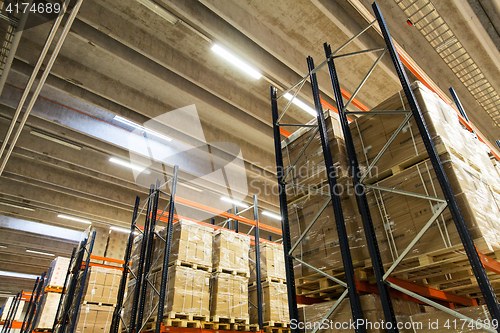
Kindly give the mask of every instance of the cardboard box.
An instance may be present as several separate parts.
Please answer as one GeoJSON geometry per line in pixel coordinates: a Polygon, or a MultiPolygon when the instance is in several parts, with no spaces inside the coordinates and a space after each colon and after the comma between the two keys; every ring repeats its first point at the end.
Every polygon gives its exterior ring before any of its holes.
{"type": "Polygon", "coordinates": [[[210,317],[225,318],[249,319],[248,288],[248,278],[241,276],[224,273],[214,273],[211,278],[210,303],[210,317]]]}
{"type": "Polygon", "coordinates": [[[214,232],[213,239],[213,268],[217,271],[227,270],[249,274],[249,267],[248,254],[250,246],[250,239],[247,235],[227,230],[219,229],[214,232]]]}
{"type": "MultiPolygon", "coordinates": [[[[109,236],[107,244],[105,257],[115,259],[123,260],[125,255],[127,245],[129,236],[129,234],[127,233],[116,231],[110,230],[109,236]]],[[[121,266],[120,264],[116,264],[108,262],[105,264],[112,265],[121,266]]]]}
{"type": "Polygon", "coordinates": [[[53,287],[64,287],[64,284],[67,273],[70,260],[69,258],[61,257],[56,257],[51,263],[49,268],[48,279],[47,285],[53,287]]]}
{"type": "MultiPolygon", "coordinates": [[[[182,220],[173,224],[172,243],[169,260],[171,264],[176,261],[207,267],[212,267],[213,239],[213,229],[187,220],[182,220]]],[[[156,239],[154,246],[154,253],[152,258],[153,270],[160,268],[163,264],[163,258],[165,242],[156,239]]],[[[160,236],[165,238],[167,229],[165,228],[159,231],[160,236]]]]}
{"type": "Polygon", "coordinates": [[[88,304],[81,307],[79,317],[75,331],[79,333],[105,333],[109,331],[112,319],[114,308],[109,306],[101,306],[92,304],[88,304]]]}
{"type": "Polygon", "coordinates": [[[122,271],[116,269],[93,266],[89,268],[88,277],[86,283],[86,292],[84,297],[84,301],[95,303],[116,304],[117,295],[122,275],[122,271]]]}
{"type": "MultiPolygon", "coordinates": [[[[263,319],[264,322],[275,321],[273,322],[289,323],[288,299],[287,294],[287,288],[286,284],[273,282],[266,282],[262,284],[262,297],[263,319]]],[[[257,291],[256,286],[249,287],[249,298],[251,303],[257,304],[257,291]]],[[[249,306],[250,318],[252,324],[258,323],[258,317],[256,313],[257,309],[253,306],[249,306]]]]}
{"type": "MultiPolygon", "coordinates": [[[[261,280],[272,279],[277,279],[286,280],[284,257],[283,244],[271,243],[264,242],[259,245],[260,251],[260,260],[261,276],[261,280]]],[[[256,281],[256,272],[254,268],[256,266],[252,263],[252,268],[250,276],[250,283],[256,281]]],[[[250,251],[250,257],[254,263],[255,261],[255,248],[253,245],[250,251]]]]}
{"type": "Polygon", "coordinates": [[[52,329],[54,323],[55,317],[59,304],[61,296],[61,293],[50,292],[46,292],[43,297],[41,301],[40,313],[38,321],[35,327],[42,329],[48,329],[48,328],[52,329]]]}
{"type": "MultiPolygon", "coordinates": [[[[312,332],[315,324],[319,326],[324,317],[336,301],[329,301],[306,306],[299,309],[299,321],[305,323],[310,323],[306,327],[305,332],[308,333],[312,332]]],[[[372,323],[381,322],[384,318],[382,306],[379,296],[374,294],[368,294],[359,296],[364,320],[372,323]]],[[[327,318],[328,329],[322,331],[326,331],[331,333],[340,331],[345,332],[354,332],[354,330],[345,329],[341,330],[334,328],[338,325],[352,321],[352,314],[350,304],[350,300],[347,298],[342,301],[331,315],[327,318]]],[[[419,304],[398,299],[392,299],[393,305],[396,315],[400,318],[408,317],[409,315],[421,313],[419,304]]],[[[370,326],[366,325],[366,331],[372,333],[377,332],[385,332],[385,330],[375,328],[375,325],[370,326]]]]}

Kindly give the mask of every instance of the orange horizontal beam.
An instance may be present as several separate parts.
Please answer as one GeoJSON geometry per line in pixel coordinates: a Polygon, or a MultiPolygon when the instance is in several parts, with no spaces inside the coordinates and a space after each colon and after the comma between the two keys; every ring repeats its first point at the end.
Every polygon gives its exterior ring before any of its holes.
{"type": "MultiPolygon", "coordinates": [[[[189,206],[203,211],[212,213],[223,217],[228,218],[253,226],[257,226],[257,222],[243,217],[239,216],[214,208],[207,206],[185,199],[179,197],[175,197],[175,202],[189,206]]],[[[258,228],[265,230],[281,235],[282,233],[281,229],[262,224],[260,224],[258,228]]]]}
{"type": "MultiPolygon", "coordinates": [[[[234,232],[236,231],[232,230],[215,225],[214,225],[200,221],[190,218],[185,217],[175,214],[174,215],[174,221],[176,222],[180,220],[186,220],[208,227],[217,230],[221,229],[234,232]]],[[[159,219],[164,222],[168,222],[168,214],[170,213],[166,213],[159,219]]],[[[251,235],[247,235],[251,240],[251,245],[255,245],[255,237],[251,235]]],[[[260,238],[260,243],[266,242],[269,243],[277,244],[277,243],[264,239],[260,238]]]]}
{"type": "Polygon", "coordinates": [[[286,137],[287,139],[292,133],[280,127],[280,134],[286,137]]]}
{"type": "MultiPolygon", "coordinates": [[[[15,321],[13,321],[11,327],[13,329],[21,329],[23,325],[23,322],[15,321]]],[[[2,325],[2,327],[5,323],[4,321],[0,321],[0,325],[2,325]]]]}
{"type": "Polygon", "coordinates": [[[62,293],[62,289],[63,291],[62,287],[61,289],[57,288],[46,287],[45,290],[45,292],[51,292],[62,293]]]}
{"type": "Polygon", "coordinates": [[[492,259],[478,251],[476,246],[476,250],[485,269],[487,269],[495,273],[500,275],[500,263],[497,261],[493,259],[492,259]]]}
{"type": "Polygon", "coordinates": [[[407,281],[403,280],[393,277],[388,277],[387,280],[388,281],[408,290],[416,293],[420,295],[439,300],[452,303],[455,303],[467,306],[477,306],[478,304],[476,299],[461,296],[446,292],[436,289],[423,286],[407,281]]]}
{"type": "Polygon", "coordinates": [[[308,305],[320,303],[325,302],[326,300],[319,298],[308,297],[301,295],[297,295],[297,303],[299,304],[308,305]]]}
{"type": "Polygon", "coordinates": [[[125,263],[124,260],[110,258],[99,256],[98,256],[91,254],[90,258],[93,259],[105,261],[121,264],[123,264],[125,263]]]}
{"type": "MultiPolygon", "coordinates": [[[[334,107],[330,104],[321,98],[321,96],[320,95],[320,100],[323,107],[323,108],[332,110],[338,114],[338,109],[334,107]]],[[[347,118],[349,122],[352,122],[352,119],[348,117],[347,118]]],[[[366,110],[363,109],[363,111],[368,111],[368,109],[366,110]]]]}

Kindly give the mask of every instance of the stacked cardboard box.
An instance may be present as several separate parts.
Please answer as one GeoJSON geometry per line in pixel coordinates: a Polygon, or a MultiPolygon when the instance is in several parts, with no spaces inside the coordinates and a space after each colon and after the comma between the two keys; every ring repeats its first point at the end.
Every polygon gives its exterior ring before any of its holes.
{"type": "MultiPolygon", "coordinates": [[[[105,257],[107,258],[123,260],[129,236],[129,234],[122,232],[110,230],[108,239],[106,249],[105,257]]],[[[106,262],[107,265],[121,265],[119,264],[114,264],[110,262],[106,262]]]]}
{"type": "MultiPolygon", "coordinates": [[[[488,148],[460,125],[456,111],[418,82],[412,85],[430,133],[437,147],[446,172],[472,235],[484,249],[492,251],[500,248],[499,238],[500,228],[500,195],[495,189],[500,188],[498,175],[488,155],[488,148]]],[[[434,201],[396,194],[384,191],[369,190],[367,194],[378,241],[384,264],[392,263],[433,215],[440,204],[434,201]]],[[[368,180],[381,186],[444,198],[414,120],[410,119],[382,157],[368,180]]],[[[295,251],[294,255],[320,269],[342,269],[342,263],[331,203],[324,211],[295,251]]],[[[404,119],[404,115],[370,115],[356,118],[350,125],[360,165],[363,170],[370,164],[404,119]]],[[[363,228],[351,185],[344,183],[351,180],[341,179],[338,191],[341,195],[343,213],[348,234],[352,258],[355,265],[368,263],[370,258],[366,247],[363,228]]],[[[406,258],[418,256],[434,251],[457,246],[461,243],[449,212],[445,210],[438,220],[416,245],[406,258]]],[[[289,201],[288,210],[292,241],[297,239],[323,206],[325,196],[309,194],[289,201]]],[[[406,100],[397,94],[373,110],[409,110],[406,100]]],[[[295,272],[297,276],[306,276],[315,273],[299,265],[295,272]]],[[[323,186],[323,190],[328,192],[328,186],[323,186]]]]}
{"type": "MultiPolygon", "coordinates": [[[[180,263],[189,265],[195,268],[197,267],[211,269],[212,265],[213,239],[213,229],[187,220],[181,220],[173,225],[172,241],[171,250],[169,258],[169,264],[180,263]]],[[[154,246],[154,250],[152,260],[153,266],[153,270],[160,269],[163,263],[165,244],[164,242],[156,238],[154,246]]],[[[167,230],[168,229],[164,228],[158,232],[161,237],[165,239],[167,230]]],[[[137,258],[141,251],[136,251],[137,258]]]]}
{"type": "Polygon", "coordinates": [[[248,256],[250,244],[250,239],[247,235],[223,229],[219,229],[213,233],[213,270],[216,272],[233,272],[247,276],[249,272],[248,256]]]}
{"type": "MultiPolygon", "coordinates": [[[[45,292],[41,301],[40,312],[39,318],[36,327],[40,329],[52,329],[54,323],[55,317],[61,296],[61,292],[52,292],[45,292]]],[[[70,260],[69,258],[61,257],[57,257],[51,262],[47,279],[47,286],[54,289],[59,289],[62,291],[66,277],[70,260]]]]}
{"type": "Polygon", "coordinates": [[[100,303],[112,305],[116,304],[116,300],[119,286],[122,274],[122,271],[115,269],[99,267],[94,266],[89,268],[87,282],[86,293],[83,300],[89,303],[100,303]]]}
{"type": "MultiPolygon", "coordinates": [[[[309,333],[314,330],[314,326],[323,325],[324,330],[320,331],[330,333],[341,331],[344,332],[355,332],[355,329],[349,329],[349,324],[353,321],[349,299],[345,298],[338,306],[332,314],[328,317],[326,321],[322,321],[324,317],[336,301],[324,302],[302,307],[299,311],[299,322],[304,323],[305,332],[309,333]]],[[[363,317],[366,322],[371,322],[373,326],[367,325],[365,327],[367,332],[373,333],[386,332],[380,325],[384,317],[382,306],[379,296],[374,294],[360,295],[360,300],[363,317]],[[374,325],[376,323],[379,325],[374,325]]],[[[407,316],[421,313],[420,306],[415,303],[398,299],[392,299],[393,305],[398,321],[405,320],[407,316]]]]}
{"type": "MultiPolygon", "coordinates": [[[[294,256],[321,270],[332,269],[344,270],[332,203],[329,203],[306,234],[293,253],[294,256]]],[[[352,188],[346,180],[338,184],[343,186],[341,200],[341,204],[353,263],[360,266],[369,256],[366,247],[365,237],[352,188]]],[[[288,205],[288,212],[292,244],[296,242],[307,227],[320,212],[328,198],[320,194],[310,194],[288,205]]],[[[295,265],[295,277],[306,276],[315,273],[308,266],[295,265]]]]}
{"type": "Polygon", "coordinates": [[[249,317],[248,306],[248,277],[224,273],[214,273],[211,278],[210,305],[210,315],[213,321],[218,322],[220,318],[225,318],[243,320],[248,324],[249,317]]]}
{"type": "Polygon", "coordinates": [[[77,323],[75,331],[78,333],[108,333],[111,324],[114,308],[107,306],[101,306],[94,304],[87,304],[82,306],[80,310],[79,319],[77,323]]]}
{"type": "MultiPolygon", "coordinates": [[[[282,244],[272,243],[268,242],[264,242],[259,245],[260,254],[261,281],[270,280],[286,280],[283,246],[282,244]]],[[[256,282],[256,271],[253,264],[250,276],[250,283],[256,282]]],[[[250,249],[250,257],[254,263],[255,261],[255,248],[250,249]]]]}
{"type": "MultiPolygon", "coordinates": [[[[486,305],[478,306],[456,309],[454,310],[476,321],[476,323],[472,323],[455,317],[443,311],[435,311],[416,314],[409,316],[409,320],[412,324],[411,328],[400,330],[401,333],[432,332],[464,333],[469,332],[485,332],[485,330],[481,328],[481,324],[485,324],[485,328],[489,328],[494,330],[494,327],[486,305]]],[[[497,322],[495,326],[499,326],[497,322]]]]}
{"type": "MultiPolygon", "coordinates": [[[[262,305],[264,325],[274,326],[275,323],[289,324],[289,318],[287,288],[286,284],[275,282],[264,282],[262,285],[262,305]]],[[[257,285],[249,287],[249,299],[252,304],[257,304],[257,285]]],[[[257,309],[250,305],[250,313],[251,323],[254,324],[258,323],[257,309]]]]}
{"type": "MultiPolygon", "coordinates": [[[[12,296],[7,298],[7,302],[5,304],[4,309],[0,318],[0,320],[5,321],[7,317],[9,310],[11,307],[14,300],[14,296],[13,298],[12,296]]],[[[25,303],[24,301],[20,301],[15,315],[13,320],[16,321],[22,321],[23,319],[21,316],[23,315],[23,311],[25,303]]]]}
{"type": "MultiPolygon", "coordinates": [[[[326,177],[326,169],[323,157],[323,152],[321,140],[318,133],[315,134],[315,128],[309,127],[296,131],[292,135],[282,142],[282,150],[285,170],[296,161],[295,166],[287,177],[287,181],[301,186],[310,187],[317,187],[325,183],[326,177]]],[[[344,141],[342,137],[337,114],[331,111],[325,111],[325,117],[328,137],[333,160],[333,164],[339,177],[346,176],[348,168],[348,161],[344,141]]],[[[295,187],[289,187],[287,190],[287,197],[289,201],[302,196],[308,193],[295,187]]],[[[310,124],[315,124],[315,119],[310,124]]]]}
{"type": "Polygon", "coordinates": [[[236,319],[247,324],[249,319],[248,305],[249,258],[248,254],[250,246],[250,238],[246,235],[227,230],[220,229],[215,232],[213,236],[213,273],[211,277],[210,306],[210,315],[212,321],[219,322],[220,318],[231,319],[236,319]]]}

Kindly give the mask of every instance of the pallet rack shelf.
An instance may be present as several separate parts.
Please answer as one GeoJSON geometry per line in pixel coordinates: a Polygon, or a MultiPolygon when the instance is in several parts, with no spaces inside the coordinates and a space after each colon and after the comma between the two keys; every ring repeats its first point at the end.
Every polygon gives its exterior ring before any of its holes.
{"type": "MultiPolygon", "coordinates": [[[[161,221],[167,223],[167,239],[161,239],[165,244],[165,253],[163,265],[161,288],[154,292],[159,296],[159,300],[155,307],[158,311],[156,315],[156,322],[153,328],[156,333],[165,332],[180,332],[184,333],[197,332],[215,333],[221,330],[207,328],[165,327],[159,318],[163,318],[163,309],[165,298],[166,281],[168,272],[169,257],[172,240],[172,224],[181,220],[190,221],[217,230],[224,230],[239,233],[238,222],[251,226],[247,234],[251,240],[251,244],[255,246],[256,283],[258,291],[262,289],[261,282],[260,259],[260,244],[265,242],[274,243],[270,240],[260,239],[260,228],[280,235],[282,230],[268,226],[259,224],[258,205],[257,195],[253,197],[253,205],[239,212],[235,206],[234,213],[223,211],[176,196],[176,187],[179,167],[175,165],[173,175],[164,185],[157,184],[151,188],[149,197],[141,203],[138,196],[136,200],[129,238],[123,262],[123,273],[118,292],[117,305],[114,312],[110,333],[117,333],[121,323],[126,332],[142,332],[151,318],[151,314],[144,315],[143,304],[146,286],[151,284],[148,279],[150,272],[150,262],[151,251],[149,247],[155,237],[159,237],[154,228],[161,221]],[[216,225],[213,218],[210,224],[190,218],[175,214],[175,205],[184,205],[225,218],[221,225],[216,225]],[[143,239],[137,274],[133,273],[129,265],[132,254],[132,246],[134,238],[134,233],[142,233],[143,239]],[[132,274],[135,281],[134,291],[124,299],[126,282],[128,274],[132,274]],[[126,302],[132,302],[131,320],[127,324],[122,317],[122,311],[126,302]],[[169,199],[166,209],[158,209],[159,194],[167,195],[169,199]],[[170,195],[159,189],[171,181],[170,195]],[[145,209],[145,217],[144,226],[140,226],[137,222],[141,214],[145,209]],[[242,213],[253,210],[253,219],[243,217],[242,213]],[[232,227],[226,229],[226,225],[232,227]],[[228,223],[232,221],[232,226],[228,223]]],[[[257,292],[257,304],[249,304],[257,308],[259,331],[264,332],[262,313],[262,295],[257,292]]],[[[233,332],[227,329],[228,333],[233,332]]]]}
{"type": "MultiPolygon", "coordinates": [[[[422,295],[426,291],[416,289],[415,285],[396,280],[389,276],[426,231],[445,209],[449,209],[476,279],[488,308],[492,319],[500,320],[500,307],[482,262],[487,261],[476,249],[441,162],[405,73],[404,69],[378,5],[374,3],[372,7],[376,18],[370,24],[332,53],[329,44],[324,45],[326,60],[316,67],[311,57],[307,58],[308,74],[278,96],[276,87],[271,87],[271,102],[278,183],[287,279],[290,320],[298,320],[294,273],[292,260],[295,260],[321,275],[345,287],[345,291],[322,319],[327,319],[345,297],[349,296],[353,320],[363,319],[358,296],[359,289],[375,291],[373,287],[360,284],[355,278],[339,197],[334,191],[337,181],[337,174],[332,162],[332,158],[325,126],[323,108],[324,102],[320,98],[316,74],[322,67],[327,66],[332,84],[349,161],[349,167],[355,187],[359,187],[363,191],[354,191],[376,280],[376,288],[381,300],[385,321],[392,324],[392,328],[387,327],[389,332],[397,332],[395,315],[391,300],[391,290],[394,290],[460,318],[471,321],[472,319],[422,295]],[[314,193],[319,193],[327,196],[327,203],[322,207],[321,212],[332,202],[346,280],[345,282],[293,256],[292,252],[317,219],[318,214],[301,235],[295,244],[291,243],[287,203],[286,186],[297,186],[288,182],[287,177],[295,162],[285,169],[282,155],[281,128],[287,126],[300,126],[302,125],[280,123],[281,119],[306,81],[310,79],[317,118],[317,125],[306,124],[301,127],[315,127],[314,135],[320,135],[329,188],[329,192],[308,189],[314,193]],[[367,174],[382,156],[395,137],[403,128],[412,117],[416,123],[445,199],[427,196],[426,199],[432,200],[440,204],[439,208],[410,244],[386,271],[383,265],[366,195],[365,189],[372,186],[364,183],[367,174]],[[390,56],[406,98],[410,106],[410,110],[400,111],[348,111],[347,107],[353,100],[370,76],[379,62],[387,52],[390,56]],[[365,172],[361,174],[349,124],[348,114],[361,114],[405,114],[405,119],[365,172]],[[378,52],[379,56],[357,88],[345,104],[335,65],[336,60],[341,57],[358,55],[369,52],[378,52]],[[348,44],[375,25],[381,32],[385,43],[383,47],[344,54],[338,53],[348,44]],[[295,89],[292,98],[280,113],[278,109],[278,99],[295,89]]],[[[356,332],[365,332],[364,327],[357,326],[356,332]]],[[[408,192],[398,194],[418,196],[414,193],[408,192]]],[[[489,265],[498,270],[498,264],[489,265]]],[[[450,295],[441,295],[446,299],[450,295]]]]}

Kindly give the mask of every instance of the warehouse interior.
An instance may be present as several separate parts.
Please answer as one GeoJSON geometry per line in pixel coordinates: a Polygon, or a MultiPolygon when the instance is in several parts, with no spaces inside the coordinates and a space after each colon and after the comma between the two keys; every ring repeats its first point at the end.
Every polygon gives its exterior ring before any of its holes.
{"type": "MultiPolygon", "coordinates": [[[[375,19],[371,0],[283,0],[271,1],[210,0],[188,1],[162,0],[83,0],[54,64],[10,154],[11,142],[4,142],[23,93],[55,21],[35,13],[30,14],[9,70],[1,73],[6,77],[0,95],[0,138],[6,146],[1,156],[0,195],[0,306],[21,290],[32,291],[35,277],[45,272],[56,257],[69,257],[80,241],[81,233],[91,225],[119,233],[129,234],[136,197],[147,198],[150,184],[163,183],[173,174],[174,164],[179,166],[177,197],[222,211],[234,210],[235,204],[220,199],[230,197],[241,203],[240,208],[252,206],[256,194],[261,226],[260,237],[282,243],[280,201],[277,191],[276,160],[269,86],[276,87],[278,96],[309,73],[306,58],[311,55],[318,66],[325,58],[323,43],[328,42],[334,51],[375,19]],[[217,52],[216,46],[224,47],[258,72],[252,77],[217,52]],[[153,130],[151,137],[143,138],[144,128],[153,130]],[[158,155],[154,157],[148,147],[154,146],[158,155]],[[130,169],[141,164],[141,170],[130,169]]],[[[378,4],[404,64],[409,81],[421,81],[449,104],[454,104],[448,88],[453,88],[467,114],[469,127],[488,146],[493,161],[500,156],[500,22],[500,2],[483,0],[378,0],[378,4]]],[[[401,84],[390,57],[386,53],[347,109],[353,112],[370,110],[401,91],[401,84]]],[[[345,100],[349,99],[379,56],[373,52],[335,61],[345,100]]],[[[306,81],[297,96],[303,104],[290,104],[281,122],[289,124],[305,124],[316,118],[311,81],[306,81]]],[[[348,53],[385,46],[383,35],[372,26],[342,51],[348,53]]],[[[316,72],[319,91],[323,105],[337,106],[327,66],[316,72]]],[[[213,215],[192,206],[177,206],[177,215],[209,223],[213,215]]],[[[58,39],[71,14],[69,9],[54,40],[58,39]]],[[[249,224],[239,223],[240,233],[253,231],[249,224]]],[[[277,103],[281,111],[288,105],[288,100],[281,98],[277,103]]],[[[11,24],[4,10],[2,27],[11,24]]],[[[161,210],[168,204],[167,198],[159,198],[161,210]]],[[[35,83],[46,69],[48,55],[35,83]]],[[[16,131],[24,114],[24,108],[15,127],[16,131]]],[[[8,51],[2,50],[2,57],[7,58],[8,51]]],[[[80,0],[71,2],[77,8],[80,0]]],[[[48,54],[54,51],[55,41],[48,54]]]]}

